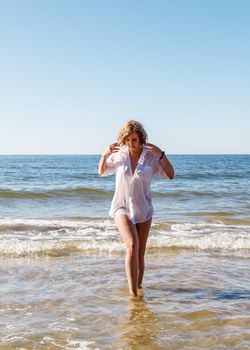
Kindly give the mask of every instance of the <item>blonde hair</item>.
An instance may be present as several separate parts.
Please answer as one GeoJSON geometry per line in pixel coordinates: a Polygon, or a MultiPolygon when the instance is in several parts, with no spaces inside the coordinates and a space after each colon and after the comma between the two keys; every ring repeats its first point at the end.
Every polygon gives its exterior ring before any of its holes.
{"type": "Polygon", "coordinates": [[[138,134],[140,142],[140,144],[146,144],[148,136],[142,124],[139,122],[135,120],[130,120],[126,122],[125,122],[119,132],[118,137],[118,143],[122,145],[126,144],[125,143],[125,140],[128,136],[129,135],[134,132],[138,134]]]}

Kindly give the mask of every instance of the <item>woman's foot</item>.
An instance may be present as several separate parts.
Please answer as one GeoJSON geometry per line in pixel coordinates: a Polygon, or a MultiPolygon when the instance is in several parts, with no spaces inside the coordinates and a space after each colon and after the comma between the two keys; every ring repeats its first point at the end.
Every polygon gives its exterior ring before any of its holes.
{"type": "Polygon", "coordinates": [[[143,298],[144,293],[143,292],[142,286],[140,286],[142,285],[138,286],[138,296],[139,298],[143,298]]]}
{"type": "Polygon", "coordinates": [[[137,293],[130,293],[130,299],[132,299],[132,300],[138,297],[137,293]]]}

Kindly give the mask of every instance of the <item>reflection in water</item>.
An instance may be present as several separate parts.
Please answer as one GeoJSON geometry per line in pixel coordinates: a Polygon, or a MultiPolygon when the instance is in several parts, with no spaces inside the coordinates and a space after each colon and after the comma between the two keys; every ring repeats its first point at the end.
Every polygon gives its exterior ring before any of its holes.
{"type": "Polygon", "coordinates": [[[134,350],[133,349],[157,350],[164,349],[156,344],[156,336],[159,332],[160,328],[158,324],[157,315],[153,312],[150,309],[147,302],[141,297],[131,299],[129,303],[128,315],[126,317],[121,326],[120,334],[121,334],[120,338],[118,341],[119,344],[118,349],[134,350]]]}

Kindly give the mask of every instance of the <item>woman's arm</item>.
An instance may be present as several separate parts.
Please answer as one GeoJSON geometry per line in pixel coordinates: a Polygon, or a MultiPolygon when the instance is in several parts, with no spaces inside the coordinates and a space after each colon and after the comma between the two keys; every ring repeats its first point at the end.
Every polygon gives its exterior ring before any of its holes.
{"type": "Polygon", "coordinates": [[[107,166],[106,165],[106,160],[108,155],[104,154],[102,154],[102,155],[99,162],[98,171],[99,176],[103,176],[105,174],[107,166]]]}
{"type": "Polygon", "coordinates": [[[118,143],[113,143],[115,144],[110,145],[103,153],[100,159],[98,168],[98,172],[99,176],[104,176],[105,173],[107,169],[107,163],[106,163],[108,156],[119,151],[120,148],[119,147],[118,143]]]}
{"type": "MultiPolygon", "coordinates": [[[[168,177],[169,179],[173,179],[175,174],[174,173],[174,169],[172,165],[165,154],[164,152],[164,156],[160,160],[164,171],[168,177]]],[[[162,155],[162,152],[161,153],[162,155]]]]}
{"type": "Polygon", "coordinates": [[[154,145],[150,143],[148,143],[146,144],[148,152],[151,153],[160,159],[161,163],[162,166],[165,173],[169,179],[173,179],[175,174],[174,173],[174,169],[172,165],[165,154],[161,149],[154,145]]]}

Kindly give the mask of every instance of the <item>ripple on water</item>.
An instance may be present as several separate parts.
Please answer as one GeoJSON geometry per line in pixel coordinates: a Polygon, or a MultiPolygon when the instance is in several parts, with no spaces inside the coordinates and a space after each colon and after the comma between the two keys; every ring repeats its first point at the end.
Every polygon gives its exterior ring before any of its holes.
{"type": "Polygon", "coordinates": [[[146,258],[146,270],[142,297],[130,300],[128,293],[126,278],[124,270],[124,258],[119,256],[109,256],[79,255],[55,258],[19,259],[3,260],[1,264],[1,273],[8,275],[11,270],[9,282],[4,284],[0,291],[0,300],[4,300],[1,305],[1,316],[5,323],[0,326],[0,333],[4,335],[2,339],[3,350],[26,349],[96,349],[166,349],[170,350],[183,349],[198,350],[228,348],[235,350],[243,350],[246,343],[249,326],[248,312],[249,302],[248,261],[228,252],[224,255],[219,253],[203,252],[175,252],[160,254],[149,254],[146,258]],[[7,327],[11,325],[15,328],[7,327]]]}

